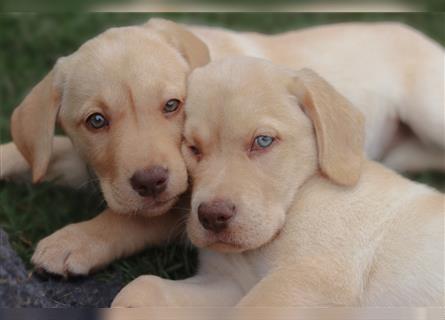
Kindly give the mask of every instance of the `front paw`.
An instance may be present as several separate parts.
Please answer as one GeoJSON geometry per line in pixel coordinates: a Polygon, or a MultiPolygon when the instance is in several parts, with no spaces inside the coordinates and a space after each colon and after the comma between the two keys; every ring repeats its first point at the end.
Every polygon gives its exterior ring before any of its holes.
{"type": "Polygon", "coordinates": [[[175,305],[171,297],[168,293],[168,280],[163,279],[155,276],[147,275],[149,276],[141,276],[131,282],[122,289],[115,298],[112,303],[112,307],[130,308],[143,307],[150,307],[173,306],[175,305]]]}
{"type": "Polygon", "coordinates": [[[71,224],[57,231],[39,242],[32,257],[32,262],[38,270],[44,270],[50,273],[64,276],[65,277],[72,275],[87,275],[91,272],[105,265],[113,259],[110,255],[110,251],[106,243],[94,234],[90,234],[83,229],[81,224],[71,224]]]}

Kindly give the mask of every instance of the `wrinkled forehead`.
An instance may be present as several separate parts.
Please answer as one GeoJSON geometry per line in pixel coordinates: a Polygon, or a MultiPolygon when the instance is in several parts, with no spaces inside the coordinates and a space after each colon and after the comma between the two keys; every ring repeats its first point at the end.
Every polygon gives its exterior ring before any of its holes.
{"type": "Polygon", "coordinates": [[[67,94],[75,95],[80,94],[81,97],[87,97],[102,91],[113,93],[122,89],[120,88],[130,86],[143,89],[154,94],[160,90],[170,86],[184,86],[189,67],[184,59],[177,50],[167,44],[161,37],[150,30],[139,27],[125,27],[112,29],[87,42],[73,54],[67,58],[68,70],[66,78],[67,94]]]}
{"type": "Polygon", "coordinates": [[[260,63],[259,66],[238,64],[232,65],[222,64],[201,68],[190,76],[188,84],[188,93],[186,105],[186,131],[219,131],[219,133],[241,134],[256,128],[273,126],[281,122],[289,116],[288,110],[294,99],[287,89],[288,75],[283,74],[267,65],[266,67],[260,63]]]}

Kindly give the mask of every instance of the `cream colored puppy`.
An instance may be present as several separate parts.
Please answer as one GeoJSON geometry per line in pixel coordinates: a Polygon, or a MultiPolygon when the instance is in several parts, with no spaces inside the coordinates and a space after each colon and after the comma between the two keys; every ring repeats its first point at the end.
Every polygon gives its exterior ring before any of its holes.
{"type": "Polygon", "coordinates": [[[235,58],[212,63],[193,72],[189,81],[183,151],[193,182],[191,213],[187,225],[188,234],[195,245],[202,248],[201,268],[195,277],[182,281],[170,281],[151,276],[140,277],[124,288],[114,301],[113,306],[214,306],[218,305],[257,306],[443,306],[444,300],[444,196],[431,188],[408,180],[363,156],[364,120],[360,112],[328,82],[307,68],[296,72],[255,58],[235,58]]]}
{"type": "Polygon", "coordinates": [[[187,188],[187,175],[184,162],[180,154],[180,145],[184,118],[182,105],[186,98],[186,77],[193,68],[230,55],[251,55],[265,58],[292,68],[312,67],[334,84],[366,115],[366,154],[402,171],[426,168],[443,168],[443,59],[443,48],[416,31],[400,24],[344,24],[318,27],[271,36],[254,33],[241,33],[220,29],[184,26],[160,19],[152,19],[144,25],[111,29],[84,44],[73,54],[59,59],[52,71],[34,88],[13,114],[12,129],[14,141],[21,153],[11,144],[2,147],[2,174],[4,178],[26,171],[29,162],[35,182],[43,179],[50,164],[48,177],[61,176],[60,183],[73,185],[86,178],[85,164],[89,165],[97,176],[109,208],[92,220],[68,226],[41,241],[33,257],[36,266],[58,274],[86,274],[120,257],[134,253],[149,244],[163,243],[177,235],[181,211],[164,215],[187,188]],[[58,138],[53,146],[52,141],[56,120],[72,140],[76,150],[70,150],[68,138],[58,138]],[[406,135],[401,127],[409,127],[412,132],[406,135]],[[70,153],[78,152],[82,158],[70,157],[70,153]],[[51,162],[51,154],[58,156],[51,162]]]}
{"type": "Polygon", "coordinates": [[[71,185],[88,179],[86,163],[96,176],[108,206],[106,210],[91,220],[66,226],[38,243],[32,261],[36,267],[60,275],[84,275],[103,266],[116,259],[142,249],[147,245],[162,244],[174,239],[181,231],[178,222],[183,215],[182,210],[170,210],[188,187],[186,168],[180,150],[184,117],[182,106],[185,98],[187,74],[195,67],[209,63],[209,54],[206,45],[190,32],[169,21],[153,19],[146,25],[111,29],[84,44],[73,54],[59,59],[53,69],[32,90],[14,111],[11,122],[12,136],[17,149],[11,143],[2,147],[2,174],[6,177],[20,175],[27,163],[31,166],[33,182],[41,181],[46,176],[60,176],[60,183],[71,185]],[[53,139],[56,122],[60,125],[69,138],[57,137],[53,139]]]}

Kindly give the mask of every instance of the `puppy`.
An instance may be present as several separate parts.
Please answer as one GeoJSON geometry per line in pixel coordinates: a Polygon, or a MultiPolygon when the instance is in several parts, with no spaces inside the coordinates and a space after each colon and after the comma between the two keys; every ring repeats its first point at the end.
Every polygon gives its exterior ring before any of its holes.
{"type": "MultiPolygon", "coordinates": [[[[194,35],[173,23],[156,19],[145,25],[109,30],[84,44],[73,54],[59,59],[53,69],[28,95],[13,113],[11,125],[14,143],[32,169],[33,182],[43,180],[52,154],[61,155],[61,159],[73,159],[59,149],[61,141],[65,141],[64,147],[69,151],[76,150],[83,160],[71,161],[71,172],[76,171],[80,173],[79,180],[86,178],[85,163],[89,165],[96,176],[109,208],[92,220],[67,226],[39,242],[32,259],[36,266],[52,273],[66,275],[84,275],[107,264],[117,258],[131,254],[150,244],[160,244],[174,238],[179,233],[178,222],[182,215],[180,210],[170,210],[187,188],[187,172],[180,150],[183,125],[182,105],[185,99],[186,77],[193,68],[206,64],[209,60],[207,46],[194,35]],[[67,142],[67,138],[58,137],[53,145],[53,138],[56,121],[61,126],[72,142],[67,142]]],[[[70,177],[62,176],[62,182],[72,185],[70,177]]],[[[17,173],[19,162],[10,160],[17,164],[12,172],[17,173]]]]}
{"type": "Polygon", "coordinates": [[[296,72],[259,59],[245,57],[223,60],[195,70],[190,76],[184,133],[183,154],[193,180],[191,211],[187,225],[187,231],[192,242],[202,249],[201,268],[195,277],[182,281],[170,281],[151,276],[140,277],[124,288],[114,301],[113,306],[328,306],[442,306],[444,302],[444,196],[431,188],[408,180],[364,157],[364,119],[360,112],[328,82],[308,68],[296,72]]]}
{"type": "MultiPolygon", "coordinates": [[[[400,170],[413,170],[425,168],[441,168],[443,151],[442,96],[443,80],[440,65],[443,61],[443,49],[414,30],[397,24],[346,24],[320,27],[272,36],[250,33],[238,33],[220,29],[181,26],[163,19],[151,19],[146,25],[111,29],[86,43],[70,56],[59,59],[54,68],[31,92],[13,114],[12,133],[19,152],[11,145],[3,147],[9,161],[1,170],[4,178],[25,168],[25,161],[21,160],[20,151],[33,170],[33,181],[39,181],[45,176],[51,157],[54,127],[57,120],[72,141],[75,149],[83,158],[70,161],[71,170],[53,160],[49,171],[62,172],[60,183],[73,185],[71,172],[79,172],[78,180],[86,179],[85,162],[97,176],[109,209],[92,220],[63,228],[39,243],[32,260],[36,266],[58,274],[86,274],[107,264],[117,258],[131,254],[149,244],[162,243],[179,233],[180,212],[168,211],[187,188],[187,174],[180,150],[187,74],[194,68],[229,55],[250,55],[259,56],[295,68],[310,66],[329,79],[365,113],[367,132],[365,151],[368,155],[400,170]],[[415,135],[401,135],[401,122],[409,126],[415,135]],[[423,111],[421,117],[416,113],[417,107],[423,111]]],[[[59,159],[69,159],[68,150],[60,153],[59,144],[55,144],[53,154],[62,154],[59,159]]]]}

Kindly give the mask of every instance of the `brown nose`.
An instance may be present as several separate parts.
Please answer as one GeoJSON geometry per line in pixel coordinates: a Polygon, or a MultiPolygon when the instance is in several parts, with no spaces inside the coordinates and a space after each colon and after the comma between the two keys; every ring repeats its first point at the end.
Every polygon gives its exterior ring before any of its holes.
{"type": "Polygon", "coordinates": [[[221,200],[216,200],[214,201],[201,203],[198,207],[198,217],[201,224],[205,229],[218,233],[222,231],[227,228],[229,221],[235,216],[236,210],[236,206],[229,201],[221,200]]]}
{"type": "Polygon", "coordinates": [[[136,171],[130,179],[131,186],[140,196],[145,197],[154,197],[165,191],[167,187],[168,177],[168,169],[159,166],[155,166],[148,169],[140,170],[136,171]]]}

